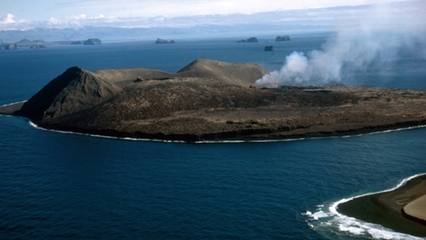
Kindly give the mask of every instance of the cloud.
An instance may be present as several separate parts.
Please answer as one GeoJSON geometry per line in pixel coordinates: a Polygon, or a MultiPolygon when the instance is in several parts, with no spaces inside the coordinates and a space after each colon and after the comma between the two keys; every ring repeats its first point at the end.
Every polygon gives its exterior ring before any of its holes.
{"type": "Polygon", "coordinates": [[[15,16],[13,14],[9,13],[7,13],[7,15],[0,20],[0,24],[8,24],[15,23],[15,19],[14,21],[15,16]]]}
{"type": "Polygon", "coordinates": [[[234,26],[238,24],[272,24],[272,25],[289,23],[300,24],[308,24],[313,22],[312,15],[315,15],[315,23],[331,24],[323,22],[324,19],[329,22],[329,16],[324,17],[323,11],[313,10],[295,10],[267,12],[248,14],[203,15],[191,16],[181,15],[183,16],[158,16],[152,17],[143,15],[122,17],[112,16],[108,16],[102,13],[98,13],[94,15],[82,14],[71,15],[67,17],[59,18],[53,16],[44,21],[26,21],[24,20],[16,21],[12,14],[5,16],[0,23],[0,30],[20,30],[36,28],[58,28],[81,27],[87,26],[96,27],[108,27],[143,28],[166,27],[183,28],[206,25],[227,26],[234,26]]]}
{"type": "MultiPolygon", "coordinates": [[[[0,30],[21,30],[37,28],[78,28],[87,26],[96,27],[147,28],[163,27],[176,28],[184,28],[207,25],[222,26],[232,26],[244,24],[248,25],[253,24],[275,26],[308,26],[322,30],[326,29],[331,30],[334,22],[350,25],[352,21],[347,21],[349,16],[363,15],[369,5],[346,6],[342,7],[314,8],[305,9],[299,8],[293,9],[284,9],[286,5],[290,8],[291,4],[284,4],[280,2],[274,5],[267,1],[260,5],[256,5],[252,2],[247,3],[240,0],[192,1],[185,0],[173,1],[160,0],[147,2],[145,1],[129,0],[117,5],[117,1],[108,0],[75,0],[52,4],[51,11],[53,15],[46,19],[37,21],[17,20],[13,14],[8,14],[0,21],[0,30]]],[[[333,0],[322,0],[325,5],[332,5],[333,0]]],[[[404,4],[401,4],[401,11],[405,11],[404,4]]],[[[411,21],[409,18],[404,21],[411,21]]]]}
{"type": "Polygon", "coordinates": [[[24,30],[32,28],[27,20],[19,19],[21,20],[15,20],[15,15],[10,13],[7,13],[6,16],[0,19],[0,30],[24,30]]]}
{"type": "Polygon", "coordinates": [[[353,6],[364,5],[368,3],[391,2],[396,0],[319,0],[287,1],[266,0],[258,1],[234,0],[161,0],[151,1],[129,0],[118,2],[115,0],[74,0],[72,1],[63,1],[52,4],[56,12],[64,12],[73,13],[85,11],[88,14],[92,14],[96,15],[102,12],[106,16],[117,17],[121,18],[126,17],[157,17],[161,16],[166,17],[199,16],[203,15],[250,14],[264,12],[307,9],[318,8],[327,8],[341,6],[353,6]]]}

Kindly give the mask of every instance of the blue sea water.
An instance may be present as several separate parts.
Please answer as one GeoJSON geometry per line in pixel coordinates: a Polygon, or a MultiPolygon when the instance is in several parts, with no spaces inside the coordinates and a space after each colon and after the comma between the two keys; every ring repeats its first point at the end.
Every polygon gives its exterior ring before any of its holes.
{"type": "MultiPolygon", "coordinates": [[[[298,139],[290,141],[222,143],[185,143],[103,138],[77,134],[66,134],[34,128],[25,118],[0,116],[0,239],[360,239],[407,239],[412,237],[336,214],[333,205],[342,199],[392,188],[413,175],[426,172],[426,127],[348,137],[315,139],[298,139]]],[[[197,58],[205,58],[234,62],[250,62],[259,64],[272,71],[281,67],[287,55],[294,51],[305,52],[320,48],[328,36],[324,34],[294,36],[291,42],[276,43],[273,38],[261,39],[259,43],[237,43],[232,39],[179,41],[175,44],[156,45],[151,42],[110,43],[97,46],[50,46],[45,49],[24,49],[0,52],[0,105],[26,100],[52,79],[71,66],[79,66],[91,71],[102,69],[143,67],[175,72],[197,58]],[[275,52],[263,52],[264,45],[275,45],[275,52]]],[[[385,73],[373,68],[366,72],[356,73],[352,82],[367,83],[371,85],[422,89],[426,89],[426,64],[423,58],[414,54],[397,60],[392,70],[385,73]]]]}

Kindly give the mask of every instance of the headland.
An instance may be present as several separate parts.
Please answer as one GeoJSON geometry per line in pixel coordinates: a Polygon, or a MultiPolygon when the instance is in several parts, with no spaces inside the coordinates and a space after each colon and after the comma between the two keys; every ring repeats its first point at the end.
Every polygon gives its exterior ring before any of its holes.
{"type": "Polygon", "coordinates": [[[426,236],[425,206],[426,190],[426,175],[421,175],[411,179],[401,186],[393,190],[375,194],[355,198],[347,202],[342,203],[338,205],[338,211],[343,214],[368,222],[375,223],[394,230],[412,235],[424,237],[426,236]]]}
{"type": "Polygon", "coordinates": [[[54,79],[27,101],[23,103],[0,108],[0,114],[9,114],[28,118],[35,124],[43,128],[109,136],[167,140],[198,141],[243,140],[269,140],[308,137],[321,137],[358,134],[384,130],[417,126],[426,124],[426,91],[367,87],[366,86],[350,87],[342,85],[306,86],[282,86],[278,88],[265,88],[252,85],[267,72],[263,67],[248,63],[230,63],[205,59],[197,59],[176,73],[170,73],[157,70],[140,68],[132,69],[114,69],[91,72],[79,67],[72,67],[54,79]]]}

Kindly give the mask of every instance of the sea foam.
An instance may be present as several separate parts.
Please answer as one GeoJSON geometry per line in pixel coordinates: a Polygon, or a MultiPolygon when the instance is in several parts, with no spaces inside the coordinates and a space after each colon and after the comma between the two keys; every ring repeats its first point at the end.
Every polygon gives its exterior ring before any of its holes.
{"type": "MultiPolygon", "coordinates": [[[[249,142],[258,143],[275,142],[298,141],[313,139],[336,138],[341,138],[358,137],[366,135],[380,134],[413,129],[422,128],[426,127],[426,125],[419,125],[417,126],[385,130],[368,133],[360,134],[348,135],[336,136],[318,137],[314,137],[304,138],[304,137],[284,139],[263,139],[241,140],[207,140],[195,141],[195,143],[200,144],[228,143],[245,143],[249,142]]],[[[55,130],[43,128],[37,125],[31,121],[28,122],[34,128],[42,130],[55,132],[60,133],[82,135],[102,138],[135,141],[150,141],[159,142],[182,143],[186,143],[186,141],[180,140],[171,140],[149,139],[140,138],[122,137],[118,137],[102,135],[75,132],[59,130],[55,130]]]]}
{"type": "Polygon", "coordinates": [[[393,188],[384,191],[368,193],[348,198],[344,198],[330,204],[321,205],[317,205],[315,212],[307,211],[301,215],[308,217],[307,222],[309,227],[321,234],[330,236],[333,234],[337,234],[343,236],[363,237],[377,239],[406,239],[419,240],[423,238],[393,231],[378,224],[369,223],[358,219],[341,214],[336,210],[339,204],[350,201],[356,198],[362,197],[379,193],[390,192],[404,185],[410,180],[419,176],[424,175],[424,173],[414,175],[402,180],[398,185],[393,188]]]}
{"type": "Polygon", "coordinates": [[[5,107],[17,104],[24,103],[28,100],[24,100],[24,101],[15,102],[2,105],[0,105],[0,109],[2,107],[5,107]]]}

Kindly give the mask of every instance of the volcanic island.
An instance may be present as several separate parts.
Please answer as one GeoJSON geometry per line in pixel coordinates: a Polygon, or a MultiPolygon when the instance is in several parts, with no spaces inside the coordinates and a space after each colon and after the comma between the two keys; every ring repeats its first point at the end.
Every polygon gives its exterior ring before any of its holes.
{"type": "MultiPolygon", "coordinates": [[[[352,135],[394,129],[421,126],[426,124],[426,91],[420,90],[381,88],[362,86],[348,86],[337,84],[310,86],[285,85],[275,88],[256,87],[254,83],[268,72],[263,67],[249,63],[230,63],[205,59],[197,59],[176,73],[171,73],[147,68],[106,70],[91,72],[79,67],[71,67],[50,82],[27,101],[0,107],[0,113],[25,117],[41,128],[124,138],[172,140],[187,142],[210,141],[240,141],[275,140],[320,137],[352,135]]],[[[410,194],[405,197],[399,193],[394,198],[380,194],[376,196],[357,199],[339,206],[339,210],[350,216],[381,223],[404,221],[407,226],[416,225],[415,229],[410,228],[399,230],[417,235],[426,236],[425,213],[419,215],[415,210],[426,203],[424,197],[416,202],[414,200],[426,194],[423,188],[410,189],[410,194]],[[388,213],[380,216],[369,214],[371,208],[388,213]],[[386,220],[390,214],[399,216],[393,220],[386,220]],[[367,209],[359,209],[365,205],[367,209]]],[[[413,182],[408,186],[423,186],[426,181],[423,176],[413,182]]]]}
{"type": "Polygon", "coordinates": [[[426,124],[426,91],[367,87],[363,86],[350,87],[341,85],[307,86],[284,86],[273,88],[254,87],[255,81],[267,73],[263,67],[248,63],[230,63],[205,59],[197,59],[176,73],[141,68],[131,69],[103,70],[91,72],[78,67],[71,67],[50,82],[26,102],[0,108],[0,114],[10,114],[28,118],[36,125],[43,128],[107,136],[167,140],[178,140],[190,142],[232,140],[273,140],[358,134],[384,130],[417,126],[426,124]]]}

